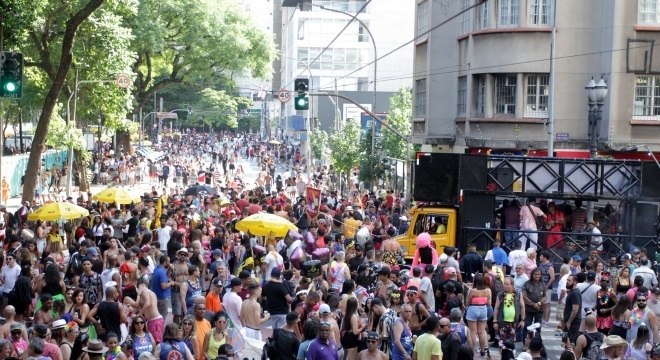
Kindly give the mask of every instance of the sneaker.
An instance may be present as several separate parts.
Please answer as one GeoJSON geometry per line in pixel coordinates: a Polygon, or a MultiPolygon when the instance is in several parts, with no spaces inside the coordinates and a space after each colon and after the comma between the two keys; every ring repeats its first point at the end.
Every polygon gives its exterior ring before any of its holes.
{"type": "Polygon", "coordinates": [[[549,326],[550,323],[547,321],[543,320],[542,323],[543,327],[545,327],[549,326]]]}

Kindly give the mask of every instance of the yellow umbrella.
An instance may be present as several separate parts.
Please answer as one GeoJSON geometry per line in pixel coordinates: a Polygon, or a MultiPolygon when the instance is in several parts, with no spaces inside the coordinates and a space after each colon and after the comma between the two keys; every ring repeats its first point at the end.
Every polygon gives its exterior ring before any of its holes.
{"type": "Polygon", "coordinates": [[[221,208],[222,208],[233,205],[232,204],[232,203],[229,199],[223,198],[219,198],[215,200],[216,204],[221,208]]]}
{"type": "Polygon", "coordinates": [[[295,231],[299,230],[296,226],[287,220],[277,215],[265,213],[257,213],[246,218],[236,223],[236,229],[244,232],[248,232],[255,235],[262,236],[274,235],[276,237],[284,237],[290,229],[295,231]]]}
{"type": "Polygon", "coordinates": [[[280,145],[281,143],[280,141],[276,140],[272,140],[268,143],[275,145],[280,145]]]}
{"type": "Polygon", "coordinates": [[[115,203],[119,205],[128,205],[132,203],[137,203],[141,202],[140,196],[135,196],[126,190],[122,188],[114,187],[109,187],[93,196],[93,199],[97,200],[104,203],[115,203]]]}
{"type": "Polygon", "coordinates": [[[46,221],[71,220],[83,217],[89,215],[89,210],[74,204],[66,202],[52,202],[54,203],[49,203],[42,206],[32,213],[28,215],[28,220],[33,221],[39,220],[46,221]]]}

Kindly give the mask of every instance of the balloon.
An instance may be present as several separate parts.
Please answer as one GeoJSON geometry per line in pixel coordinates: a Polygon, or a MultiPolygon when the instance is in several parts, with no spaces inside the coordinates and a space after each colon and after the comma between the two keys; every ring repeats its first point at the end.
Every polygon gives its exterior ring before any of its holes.
{"type": "Polygon", "coordinates": [[[330,255],[330,249],[328,248],[316,248],[312,253],[312,258],[321,262],[321,264],[325,264],[329,263],[330,255]]]}
{"type": "Polygon", "coordinates": [[[302,271],[301,272],[302,276],[309,278],[314,278],[320,275],[321,273],[321,261],[317,260],[308,260],[303,263],[302,271]]]}
{"type": "Polygon", "coordinates": [[[259,255],[265,254],[267,252],[265,247],[259,245],[255,245],[253,248],[253,250],[254,254],[259,255]]]}
{"type": "Polygon", "coordinates": [[[297,232],[293,230],[289,230],[287,236],[295,240],[296,239],[302,239],[302,235],[297,232]]]}
{"type": "Polygon", "coordinates": [[[316,241],[313,236],[311,232],[307,231],[304,236],[304,240],[305,252],[309,254],[311,254],[315,249],[316,245],[316,241]]]}
{"type": "Polygon", "coordinates": [[[306,257],[306,255],[304,251],[301,247],[297,247],[299,248],[295,249],[291,256],[289,260],[294,268],[298,270],[302,270],[301,269],[306,257]]]}

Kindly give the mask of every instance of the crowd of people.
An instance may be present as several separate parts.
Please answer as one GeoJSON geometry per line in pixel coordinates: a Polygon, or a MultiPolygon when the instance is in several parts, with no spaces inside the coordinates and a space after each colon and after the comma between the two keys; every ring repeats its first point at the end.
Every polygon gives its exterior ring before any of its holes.
{"type": "MultiPolygon", "coordinates": [[[[561,359],[660,359],[659,331],[660,287],[644,248],[601,262],[602,250],[594,243],[587,257],[567,256],[556,274],[549,251],[539,250],[530,230],[522,219],[538,211],[534,204],[517,208],[517,228],[505,233],[506,250],[498,239],[483,257],[472,245],[461,257],[454,246],[437,253],[430,234],[443,232],[443,223],[431,223],[417,235],[412,267],[405,264],[403,248],[394,238],[407,230],[407,198],[388,189],[362,190],[355,185],[341,196],[330,168],[317,167],[308,178],[299,149],[291,144],[273,144],[245,136],[192,134],[164,140],[161,150],[167,154],[163,160],[145,165],[130,178],[114,180],[126,185],[149,182],[154,186],[137,203],[123,206],[95,202],[84,194],[78,201],[90,209],[90,216],[73,223],[29,222],[30,204],[25,204],[13,215],[0,207],[6,227],[0,279],[4,323],[0,328],[0,358],[144,360],[153,358],[199,360],[238,359],[253,345],[268,359],[332,360],[336,359],[451,360],[489,357],[493,347],[502,359],[547,359],[541,329],[554,325],[566,348],[561,359]],[[282,236],[257,236],[236,229],[238,221],[260,212],[274,214],[295,224],[299,231],[282,236]],[[205,184],[215,191],[186,194],[189,185],[205,184]],[[319,206],[309,205],[308,188],[320,189],[319,206]],[[250,180],[242,166],[256,167],[256,177],[250,180]],[[314,249],[329,249],[318,256],[314,249]],[[558,317],[549,318],[554,306],[558,317]]],[[[130,156],[107,152],[98,165],[99,175],[106,166],[122,166],[130,156]]],[[[501,212],[502,228],[511,225],[514,212],[507,203],[501,212]]],[[[557,214],[551,204],[541,215],[557,214]]]]}

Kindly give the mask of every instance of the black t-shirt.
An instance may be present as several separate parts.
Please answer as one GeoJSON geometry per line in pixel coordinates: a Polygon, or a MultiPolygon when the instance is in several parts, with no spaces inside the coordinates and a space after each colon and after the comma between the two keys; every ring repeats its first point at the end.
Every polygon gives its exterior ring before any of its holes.
{"type": "Polygon", "coordinates": [[[349,270],[352,272],[357,271],[359,266],[365,262],[365,258],[363,256],[361,257],[352,257],[348,262],[349,270]]]}
{"type": "Polygon", "coordinates": [[[272,315],[284,315],[288,313],[290,308],[285,296],[289,294],[286,286],[282,283],[278,282],[270,281],[263,286],[262,292],[262,296],[267,299],[267,305],[266,310],[272,315]]]}
{"type": "Polygon", "coordinates": [[[139,219],[136,217],[132,217],[126,222],[129,226],[127,233],[128,238],[129,237],[135,237],[137,232],[137,228],[139,224],[139,219]]]}
{"type": "Polygon", "coordinates": [[[277,355],[275,360],[285,360],[296,359],[300,343],[298,339],[295,334],[289,331],[282,329],[275,329],[274,335],[276,344],[276,353],[277,355]]]}
{"type": "Polygon", "coordinates": [[[581,297],[580,290],[576,288],[572,288],[568,293],[566,299],[566,303],[563,316],[564,322],[567,322],[571,314],[573,305],[578,304],[578,312],[574,320],[574,321],[580,322],[581,318],[582,311],[581,306],[581,297]]]}

